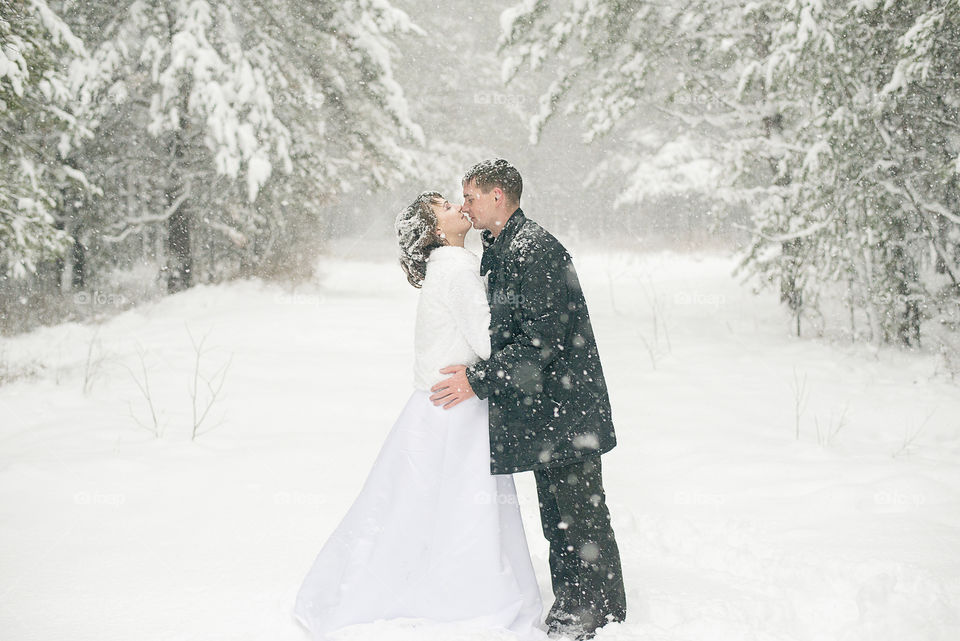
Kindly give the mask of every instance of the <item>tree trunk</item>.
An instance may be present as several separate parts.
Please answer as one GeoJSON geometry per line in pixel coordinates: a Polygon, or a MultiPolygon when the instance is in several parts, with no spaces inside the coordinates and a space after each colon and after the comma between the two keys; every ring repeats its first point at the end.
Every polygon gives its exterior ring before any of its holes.
{"type": "Polygon", "coordinates": [[[67,231],[73,241],[71,247],[65,252],[61,261],[59,261],[60,277],[60,292],[65,295],[70,293],[73,289],[73,282],[75,250],[78,242],[69,227],[67,231]]]}
{"type": "Polygon", "coordinates": [[[189,188],[184,182],[181,173],[186,136],[186,130],[189,124],[188,115],[187,93],[184,89],[179,107],[179,127],[173,134],[171,145],[171,173],[169,177],[170,188],[166,192],[166,209],[174,209],[167,222],[167,293],[175,293],[191,287],[193,283],[193,256],[191,242],[192,219],[190,205],[190,196],[184,197],[185,190],[189,188]]]}
{"type": "Polygon", "coordinates": [[[72,241],[72,246],[64,254],[60,267],[60,290],[63,294],[67,294],[74,290],[83,288],[85,284],[85,246],[80,237],[82,228],[72,216],[66,223],[64,229],[72,241]]]}
{"type": "Polygon", "coordinates": [[[73,235],[74,239],[73,247],[71,252],[73,260],[72,279],[72,285],[73,289],[83,289],[86,284],[86,239],[90,236],[82,227],[75,230],[73,235]]]}
{"type": "Polygon", "coordinates": [[[803,309],[803,292],[796,282],[800,269],[802,246],[802,239],[796,238],[781,243],[782,251],[782,272],[780,284],[781,291],[780,300],[785,303],[795,316],[797,337],[801,337],[801,316],[803,309]]]}
{"type": "MultiPolygon", "coordinates": [[[[191,242],[192,220],[190,198],[185,190],[190,187],[184,183],[182,172],[189,121],[188,87],[180,87],[180,98],[178,107],[179,117],[178,127],[172,134],[170,145],[170,169],[165,196],[166,208],[169,215],[167,222],[166,254],[167,285],[168,293],[175,293],[189,288],[193,283],[193,256],[191,242]]],[[[167,13],[169,34],[172,42],[176,17],[168,6],[167,13]]]]}
{"type": "MultiPolygon", "coordinates": [[[[192,284],[192,259],[190,229],[190,220],[185,207],[182,202],[168,220],[167,241],[167,287],[168,293],[175,293],[189,288],[192,284]]],[[[167,194],[168,205],[172,204],[173,194],[167,194]]]]}
{"type": "Polygon", "coordinates": [[[889,231],[881,246],[884,264],[885,288],[888,321],[884,341],[891,342],[895,341],[906,347],[919,344],[921,315],[919,306],[915,297],[919,288],[917,282],[919,275],[907,247],[907,219],[902,216],[895,216],[889,222],[889,231]]]}

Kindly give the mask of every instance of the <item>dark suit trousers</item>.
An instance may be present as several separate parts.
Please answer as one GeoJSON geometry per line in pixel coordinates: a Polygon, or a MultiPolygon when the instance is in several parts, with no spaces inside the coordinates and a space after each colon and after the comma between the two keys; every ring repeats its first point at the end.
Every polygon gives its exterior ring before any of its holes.
{"type": "Polygon", "coordinates": [[[543,531],[550,545],[550,562],[552,585],[556,600],[547,617],[548,626],[552,621],[564,622],[572,615],[591,628],[601,626],[610,621],[623,621],[626,614],[625,595],[619,551],[612,528],[602,483],[600,455],[596,455],[570,464],[535,470],[543,531]]]}

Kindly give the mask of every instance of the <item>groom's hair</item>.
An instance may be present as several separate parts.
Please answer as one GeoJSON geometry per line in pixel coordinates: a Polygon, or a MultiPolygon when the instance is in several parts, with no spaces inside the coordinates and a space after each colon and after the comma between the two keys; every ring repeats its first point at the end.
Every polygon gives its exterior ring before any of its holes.
{"type": "Polygon", "coordinates": [[[510,163],[503,159],[491,159],[476,164],[465,174],[461,183],[465,185],[472,180],[475,180],[477,185],[483,193],[487,193],[494,187],[500,188],[511,201],[519,204],[522,192],[522,179],[517,169],[510,163]]]}

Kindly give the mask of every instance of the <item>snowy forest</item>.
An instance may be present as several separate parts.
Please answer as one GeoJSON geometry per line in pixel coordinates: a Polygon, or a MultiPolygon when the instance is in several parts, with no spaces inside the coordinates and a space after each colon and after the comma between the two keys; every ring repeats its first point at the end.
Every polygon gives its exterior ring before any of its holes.
{"type": "Polygon", "coordinates": [[[741,272],[777,289],[799,332],[830,325],[857,341],[948,347],[960,322],[960,120],[960,3],[860,0],[845,2],[550,2],[533,0],[489,8],[463,1],[438,10],[427,3],[354,0],[304,3],[281,0],[86,2],[47,0],[3,0],[0,6],[0,299],[4,332],[78,316],[77,292],[112,292],[126,303],[240,276],[301,274],[320,247],[375,211],[384,226],[416,186],[455,184],[464,167],[487,154],[508,156],[530,167],[542,194],[537,202],[561,226],[612,243],[620,224],[638,241],[723,242],[742,251],[741,272]]]}
{"type": "MultiPolygon", "coordinates": [[[[113,0],[0,0],[0,640],[96,639],[100,641],[306,641],[294,609],[312,561],[332,548],[331,593],[348,593],[373,612],[429,588],[464,616],[364,620],[330,634],[329,641],[521,641],[508,628],[462,614],[483,604],[506,616],[521,609],[490,575],[543,600],[524,609],[542,638],[550,612],[587,611],[555,563],[593,572],[613,536],[572,537],[583,522],[613,527],[627,612],[603,618],[595,641],[955,641],[960,638],[960,38],[960,0],[113,0]],[[514,274],[504,267],[513,239],[485,254],[476,219],[466,223],[459,204],[495,194],[465,193],[461,179],[476,162],[505,158],[522,174],[522,216],[489,220],[521,231],[514,274]],[[463,365],[505,364],[485,380],[532,409],[506,422],[514,445],[491,446],[496,403],[471,397],[448,412],[431,404],[424,346],[463,365]],[[416,245],[427,287],[408,281],[398,242],[400,215],[433,246],[416,245]],[[550,468],[557,419],[577,420],[574,462],[550,468]],[[512,475],[491,471],[493,453],[525,448],[539,458],[512,475]],[[463,246],[445,247],[426,212],[409,205],[429,190],[450,200],[426,205],[463,246]],[[613,422],[617,445],[600,456],[581,455],[613,422]],[[548,385],[582,397],[575,403],[538,396],[548,385]],[[553,266],[514,293],[510,278],[553,266]],[[569,343],[536,335],[552,318],[569,343]],[[565,374],[556,362],[585,353],[565,374]],[[381,569],[406,588],[384,588],[381,569]]],[[[551,629],[553,641],[583,641],[593,632],[564,627],[551,629]]]]}

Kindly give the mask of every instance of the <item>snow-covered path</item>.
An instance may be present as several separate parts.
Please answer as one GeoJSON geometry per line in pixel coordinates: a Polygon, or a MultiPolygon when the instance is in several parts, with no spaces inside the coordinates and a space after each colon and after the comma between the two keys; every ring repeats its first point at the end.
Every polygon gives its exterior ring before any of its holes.
{"type": "MultiPolygon", "coordinates": [[[[14,368],[32,364],[40,374],[0,387],[0,639],[121,641],[253,639],[302,641],[306,638],[289,616],[295,591],[323,540],[345,512],[410,390],[413,313],[417,297],[394,264],[332,259],[324,262],[322,281],[289,289],[252,281],[200,288],[116,316],[100,327],[68,324],[5,340],[0,355],[14,368]],[[197,440],[191,441],[191,384],[197,359],[190,337],[204,341],[199,370],[207,378],[225,370],[225,383],[197,440]],[[150,434],[150,410],[138,387],[145,368],[163,432],[159,439],[150,434]]],[[[773,296],[753,296],[730,276],[733,260],[719,256],[575,254],[604,361],[620,445],[604,459],[605,483],[624,562],[630,611],[627,623],[603,629],[598,640],[951,640],[960,638],[960,399],[957,387],[936,377],[933,358],[791,338],[773,296]],[[804,401],[797,421],[797,389],[804,401]]],[[[527,530],[542,590],[549,603],[549,578],[531,474],[517,476],[527,530]]],[[[344,635],[352,639],[491,639],[481,636],[381,625],[344,635]]]]}

